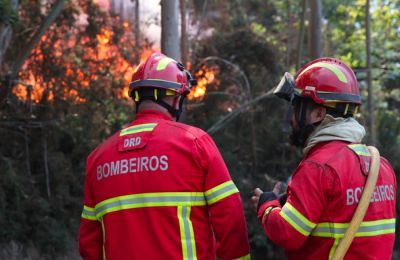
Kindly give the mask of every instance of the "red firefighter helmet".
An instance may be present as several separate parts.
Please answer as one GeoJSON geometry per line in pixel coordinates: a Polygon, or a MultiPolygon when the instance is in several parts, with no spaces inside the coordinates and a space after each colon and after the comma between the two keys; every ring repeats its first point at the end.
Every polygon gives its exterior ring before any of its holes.
{"type": "Polygon", "coordinates": [[[185,95],[189,93],[191,86],[193,80],[189,72],[185,70],[184,66],[173,59],[168,57],[161,53],[153,53],[148,59],[137,67],[132,77],[132,81],[130,84],[129,95],[137,101],[139,101],[138,92],[145,89],[162,89],[166,90],[166,95],[173,95],[177,93],[181,95],[185,95]]]}
{"type": "Polygon", "coordinates": [[[140,103],[144,100],[150,100],[162,106],[168,110],[168,112],[178,120],[183,109],[183,103],[192,86],[197,84],[197,82],[185,68],[182,64],[168,57],[161,53],[153,53],[145,62],[140,64],[136,69],[132,77],[132,81],[129,86],[129,96],[135,100],[136,106],[136,111],[138,111],[140,103]],[[174,96],[181,97],[179,101],[179,108],[177,109],[163,100],[164,96],[174,96]]]}
{"type": "Polygon", "coordinates": [[[308,63],[298,71],[295,77],[295,95],[302,97],[310,97],[315,103],[330,106],[331,104],[342,103],[348,104],[361,105],[359,86],[355,75],[351,68],[341,61],[334,58],[319,58],[308,63]]]}

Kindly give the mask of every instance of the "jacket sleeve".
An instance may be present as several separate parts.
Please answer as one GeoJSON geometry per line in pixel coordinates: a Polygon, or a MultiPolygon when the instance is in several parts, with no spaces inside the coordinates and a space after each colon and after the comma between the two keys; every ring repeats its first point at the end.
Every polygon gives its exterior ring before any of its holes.
{"type": "Polygon", "coordinates": [[[83,259],[94,260],[102,260],[102,234],[101,223],[97,219],[95,213],[95,206],[92,194],[90,188],[90,175],[89,173],[90,169],[87,164],[86,171],[84,190],[84,205],[81,217],[80,229],[79,234],[79,252],[83,259]]]}
{"type": "Polygon", "coordinates": [[[207,135],[204,135],[197,140],[198,159],[205,173],[204,190],[207,202],[211,224],[214,232],[217,243],[217,256],[222,259],[250,259],[249,250],[249,246],[246,223],[244,215],[242,203],[238,189],[232,181],[226,166],[219,151],[211,137],[207,135]]]}
{"type": "Polygon", "coordinates": [[[288,187],[288,193],[287,202],[281,207],[278,200],[269,201],[260,206],[257,215],[269,239],[279,246],[287,250],[296,250],[302,246],[318,222],[327,204],[328,198],[335,181],[333,169],[314,162],[303,161],[295,172],[291,181],[288,187]]]}

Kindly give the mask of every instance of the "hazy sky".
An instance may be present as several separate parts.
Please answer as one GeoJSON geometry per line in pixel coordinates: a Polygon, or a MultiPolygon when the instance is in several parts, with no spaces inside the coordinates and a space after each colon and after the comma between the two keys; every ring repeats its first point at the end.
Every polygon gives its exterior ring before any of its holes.
{"type": "MultiPolygon", "coordinates": [[[[160,46],[161,32],[160,21],[161,23],[161,11],[160,0],[140,0],[139,3],[140,17],[142,33],[151,41],[155,43],[153,44],[158,47],[160,46]]],[[[112,6],[115,6],[117,12],[123,12],[119,14],[128,20],[129,16],[133,15],[134,9],[134,3],[130,0],[93,0],[96,2],[103,8],[108,9],[112,6]]]]}

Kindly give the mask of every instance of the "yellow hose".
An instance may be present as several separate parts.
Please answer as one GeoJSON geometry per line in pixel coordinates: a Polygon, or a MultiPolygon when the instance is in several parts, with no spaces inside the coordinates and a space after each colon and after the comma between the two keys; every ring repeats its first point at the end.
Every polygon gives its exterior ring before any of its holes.
{"type": "Polygon", "coordinates": [[[368,149],[371,155],[371,167],[368,176],[360,201],[348,228],[345,233],[343,239],[341,239],[337,248],[331,260],[341,260],[345,255],[360,225],[363,220],[367,210],[376,184],[380,166],[380,156],[379,152],[376,148],[372,146],[368,146],[368,149]]]}

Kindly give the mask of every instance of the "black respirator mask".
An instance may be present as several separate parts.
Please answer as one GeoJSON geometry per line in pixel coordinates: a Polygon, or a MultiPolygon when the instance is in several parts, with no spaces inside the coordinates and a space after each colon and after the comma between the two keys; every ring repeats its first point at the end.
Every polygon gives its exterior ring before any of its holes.
{"type": "Polygon", "coordinates": [[[295,94],[295,81],[293,77],[286,71],[280,82],[274,90],[273,92],[277,97],[282,98],[291,103],[291,107],[288,114],[286,124],[290,124],[292,113],[294,113],[294,117],[297,125],[297,127],[292,126],[292,132],[290,135],[290,143],[298,147],[304,147],[307,139],[309,136],[321,122],[317,122],[312,124],[307,123],[307,113],[316,107],[316,105],[311,99],[302,97],[295,94]]]}

